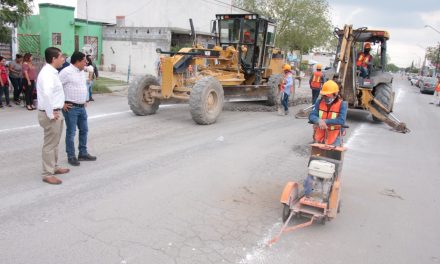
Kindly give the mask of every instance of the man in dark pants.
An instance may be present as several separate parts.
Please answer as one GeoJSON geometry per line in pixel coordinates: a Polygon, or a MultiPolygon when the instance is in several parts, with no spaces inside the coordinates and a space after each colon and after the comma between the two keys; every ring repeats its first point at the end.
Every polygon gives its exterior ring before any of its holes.
{"type": "Polygon", "coordinates": [[[81,52],[74,52],[71,57],[71,64],[60,72],[60,79],[63,85],[65,96],[65,101],[63,109],[63,113],[66,125],[66,150],[69,164],[75,166],[79,166],[81,161],[95,161],[96,157],[89,154],[87,150],[87,141],[88,127],[86,107],[86,103],[88,100],[88,91],[83,70],[87,63],[85,54],[81,52]],[[74,140],[77,126],[79,130],[79,151],[78,158],[76,158],[75,151],[74,140]]]}
{"type": "Polygon", "coordinates": [[[293,92],[294,87],[294,83],[293,76],[291,71],[291,67],[288,63],[283,66],[284,77],[283,75],[283,81],[280,87],[281,100],[281,104],[283,107],[283,109],[279,109],[279,114],[283,114],[281,110],[284,110],[284,115],[288,115],[289,111],[288,112],[289,97],[293,92]]]}
{"type": "Polygon", "coordinates": [[[16,54],[16,59],[9,64],[9,78],[14,89],[14,100],[16,105],[20,105],[20,94],[22,90],[22,63],[23,59],[22,55],[18,54],[16,54]]]}
{"type": "Polygon", "coordinates": [[[312,75],[310,78],[309,83],[310,87],[312,91],[312,104],[314,105],[319,96],[322,86],[322,85],[325,81],[325,77],[322,72],[322,65],[317,63],[316,70],[312,75]]]}

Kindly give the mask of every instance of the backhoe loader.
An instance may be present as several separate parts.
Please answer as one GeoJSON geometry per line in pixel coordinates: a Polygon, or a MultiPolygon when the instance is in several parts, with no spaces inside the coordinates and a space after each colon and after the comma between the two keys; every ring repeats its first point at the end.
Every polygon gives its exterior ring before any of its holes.
{"type": "MultiPolygon", "coordinates": [[[[373,120],[386,123],[398,132],[406,133],[410,130],[396,116],[392,114],[395,95],[392,85],[393,78],[392,74],[385,71],[386,62],[387,42],[390,36],[388,32],[383,30],[370,30],[366,28],[353,29],[351,25],[345,25],[343,29],[336,28],[334,32],[338,39],[338,43],[335,60],[332,68],[325,73],[326,79],[335,80],[340,86],[340,94],[344,100],[348,102],[349,108],[356,109],[363,109],[369,111],[372,115],[373,120]],[[369,67],[367,76],[361,77],[360,71],[356,64],[358,54],[364,46],[364,43],[370,43],[375,52],[376,59],[373,64],[369,67]]],[[[311,108],[309,107],[300,111],[296,117],[304,117],[311,108]]]]}

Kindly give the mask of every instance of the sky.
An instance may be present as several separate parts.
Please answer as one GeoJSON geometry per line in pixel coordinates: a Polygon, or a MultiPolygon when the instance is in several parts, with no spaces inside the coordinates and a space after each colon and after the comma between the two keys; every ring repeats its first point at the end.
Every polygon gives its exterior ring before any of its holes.
{"type": "Polygon", "coordinates": [[[440,31],[440,0],[370,0],[366,1],[334,0],[328,0],[330,7],[331,17],[334,25],[341,28],[346,24],[353,24],[353,28],[357,28],[366,26],[371,29],[384,29],[390,33],[390,39],[388,42],[387,50],[391,58],[391,62],[401,67],[408,67],[413,60],[415,65],[423,63],[425,52],[425,48],[429,46],[437,46],[440,42],[440,34],[431,28],[424,26],[429,25],[440,31]]]}
{"type": "MultiPolygon", "coordinates": [[[[440,32],[440,0],[368,0],[363,1],[355,0],[328,0],[330,7],[330,17],[334,26],[341,28],[346,24],[352,24],[354,28],[365,27],[372,29],[382,29],[390,32],[390,39],[388,43],[388,53],[391,58],[391,62],[401,67],[408,67],[413,61],[417,67],[422,64],[424,59],[426,46],[437,46],[440,42],[440,33],[424,25],[430,25],[440,32]]],[[[76,7],[78,1],[74,0],[34,0],[36,8],[39,3],[52,3],[76,7]]],[[[223,0],[226,4],[230,0],[223,0]]]]}

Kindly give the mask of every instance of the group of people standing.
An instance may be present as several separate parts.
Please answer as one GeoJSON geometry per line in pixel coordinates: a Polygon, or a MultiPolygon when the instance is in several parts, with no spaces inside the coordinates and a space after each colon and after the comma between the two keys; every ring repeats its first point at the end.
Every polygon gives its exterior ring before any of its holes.
{"type": "Polygon", "coordinates": [[[1,85],[0,98],[0,108],[4,107],[3,106],[2,99],[4,93],[6,106],[12,107],[10,100],[9,89],[9,79],[14,89],[13,95],[13,99],[16,105],[20,105],[21,101],[20,96],[23,90],[25,94],[26,109],[31,110],[37,109],[33,103],[35,93],[36,67],[33,63],[31,53],[27,53],[23,56],[17,53],[15,60],[11,62],[7,69],[5,63],[6,61],[4,57],[0,56],[1,85]]]}
{"type": "MultiPolygon", "coordinates": [[[[15,60],[9,63],[8,67],[6,67],[6,59],[0,55],[0,108],[4,108],[2,100],[5,95],[5,103],[7,107],[12,107],[9,91],[9,85],[11,84],[13,88],[13,100],[16,105],[20,105],[21,101],[20,97],[23,92],[24,94],[25,106],[28,111],[37,109],[34,104],[34,100],[37,95],[36,90],[37,68],[33,61],[33,57],[31,53],[25,53],[24,55],[16,54],[15,60]]],[[[94,79],[98,78],[99,74],[96,66],[93,62],[91,56],[86,55],[87,66],[84,70],[85,72],[88,90],[89,100],[94,101],[92,94],[92,90],[94,79]]],[[[69,65],[69,62],[65,61],[63,65],[57,70],[60,71],[69,65]]],[[[66,58],[68,56],[62,55],[66,58]]]]}
{"type": "Polygon", "coordinates": [[[87,147],[88,123],[88,118],[86,109],[87,103],[90,99],[89,83],[84,72],[88,62],[85,54],[78,51],[74,52],[70,58],[70,64],[65,64],[65,59],[60,49],[53,47],[45,49],[45,57],[46,63],[38,75],[37,82],[38,117],[39,123],[44,131],[44,141],[42,151],[42,180],[47,183],[52,184],[60,184],[63,182],[55,175],[67,173],[71,170],[67,168],[62,168],[58,166],[58,147],[63,129],[64,123],[66,124],[66,150],[69,164],[73,166],[79,166],[81,161],[94,161],[98,158],[89,154],[87,147]],[[77,127],[79,131],[79,136],[78,157],[75,153],[75,136],[77,127]]]}

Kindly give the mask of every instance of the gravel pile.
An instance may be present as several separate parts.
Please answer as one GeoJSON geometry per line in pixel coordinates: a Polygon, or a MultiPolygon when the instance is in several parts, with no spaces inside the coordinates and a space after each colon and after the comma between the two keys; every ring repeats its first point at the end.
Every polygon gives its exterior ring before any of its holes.
{"type": "MultiPolygon", "coordinates": [[[[229,103],[225,103],[222,111],[230,111],[251,112],[274,112],[278,110],[278,106],[268,106],[263,102],[233,102],[229,103]]],[[[302,79],[300,86],[298,88],[298,81],[296,81],[295,86],[295,93],[294,100],[289,103],[290,106],[305,104],[311,104],[311,91],[309,86],[308,79],[302,79]]]]}

